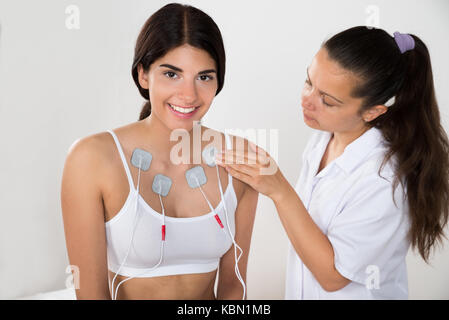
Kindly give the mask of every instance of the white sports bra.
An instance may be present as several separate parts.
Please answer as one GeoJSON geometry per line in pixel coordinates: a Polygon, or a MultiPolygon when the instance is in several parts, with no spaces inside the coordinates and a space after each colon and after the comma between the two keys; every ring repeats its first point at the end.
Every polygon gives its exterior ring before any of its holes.
{"type": "MultiPolygon", "coordinates": [[[[224,225],[228,223],[233,235],[235,234],[235,212],[237,205],[237,199],[232,181],[232,176],[228,173],[228,184],[222,200],[213,211],[200,216],[184,218],[165,216],[166,231],[163,258],[159,265],[154,269],[150,269],[159,263],[161,252],[161,228],[163,216],[148,205],[133,184],[132,176],[118,138],[112,130],[106,130],[113,136],[127,175],[130,188],[128,196],[123,206],[113,218],[105,223],[106,232],[108,268],[115,273],[130,277],[148,277],[209,272],[218,268],[220,258],[231,248],[233,241],[226,227],[220,227],[215,216],[217,214],[224,225]],[[135,224],[134,235],[131,229],[135,224]],[[126,257],[126,263],[122,264],[126,257]],[[227,219],[225,212],[227,208],[227,219]]],[[[230,147],[229,137],[225,135],[227,148],[230,147]]],[[[219,189],[217,184],[217,193],[219,189]]]]}

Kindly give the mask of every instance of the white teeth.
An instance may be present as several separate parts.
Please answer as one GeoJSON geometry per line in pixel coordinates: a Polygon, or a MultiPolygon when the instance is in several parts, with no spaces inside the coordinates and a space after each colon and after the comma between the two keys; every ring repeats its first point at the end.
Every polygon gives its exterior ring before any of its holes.
{"type": "Polygon", "coordinates": [[[175,110],[182,113],[186,114],[191,112],[195,110],[196,109],[195,107],[189,108],[182,108],[169,104],[170,107],[175,110]]]}

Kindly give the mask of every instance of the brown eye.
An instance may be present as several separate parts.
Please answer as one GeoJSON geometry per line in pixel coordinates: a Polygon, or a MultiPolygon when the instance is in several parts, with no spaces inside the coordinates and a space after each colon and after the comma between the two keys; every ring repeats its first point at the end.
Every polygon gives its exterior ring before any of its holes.
{"type": "Polygon", "coordinates": [[[177,76],[175,72],[169,71],[165,72],[164,71],[164,75],[168,77],[168,78],[172,78],[172,79],[176,77],[177,76]]]}
{"type": "Polygon", "coordinates": [[[208,81],[213,80],[213,77],[209,75],[202,75],[198,78],[200,78],[200,80],[204,81],[208,81]]]}

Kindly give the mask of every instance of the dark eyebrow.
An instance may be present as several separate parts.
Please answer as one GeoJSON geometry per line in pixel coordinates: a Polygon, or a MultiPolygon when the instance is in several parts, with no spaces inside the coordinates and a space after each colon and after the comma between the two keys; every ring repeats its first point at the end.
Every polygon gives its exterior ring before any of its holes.
{"type": "Polygon", "coordinates": [[[207,69],[209,70],[205,70],[198,73],[199,75],[211,73],[216,73],[216,70],[212,69],[207,69]]]}
{"type": "MultiPolygon", "coordinates": [[[[328,96],[343,104],[343,102],[342,101],[327,93],[318,89],[320,93],[328,96]]],[[[307,70],[307,77],[310,83],[311,83],[310,77],[308,73],[308,67],[307,70]]]]}
{"type": "Polygon", "coordinates": [[[175,71],[182,72],[183,72],[183,70],[179,68],[169,64],[161,64],[160,67],[166,67],[175,71]]]}
{"type": "MultiPolygon", "coordinates": [[[[183,70],[179,68],[169,64],[161,64],[160,67],[166,67],[175,71],[179,72],[183,72],[183,70]]],[[[216,70],[212,69],[208,69],[208,70],[201,71],[198,73],[199,75],[211,73],[216,73],[216,70]]]]}

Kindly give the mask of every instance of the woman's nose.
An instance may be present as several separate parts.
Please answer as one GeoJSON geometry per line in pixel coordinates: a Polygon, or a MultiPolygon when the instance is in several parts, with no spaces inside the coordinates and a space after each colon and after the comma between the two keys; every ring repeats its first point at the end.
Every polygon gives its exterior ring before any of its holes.
{"type": "Polygon", "coordinates": [[[193,102],[196,100],[197,96],[197,92],[194,81],[185,81],[181,86],[179,94],[183,101],[188,102],[193,102]]]}
{"type": "Polygon", "coordinates": [[[304,109],[311,110],[311,111],[315,109],[314,105],[313,100],[312,94],[305,94],[303,93],[301,97],[301,104],[304,109]]]}

